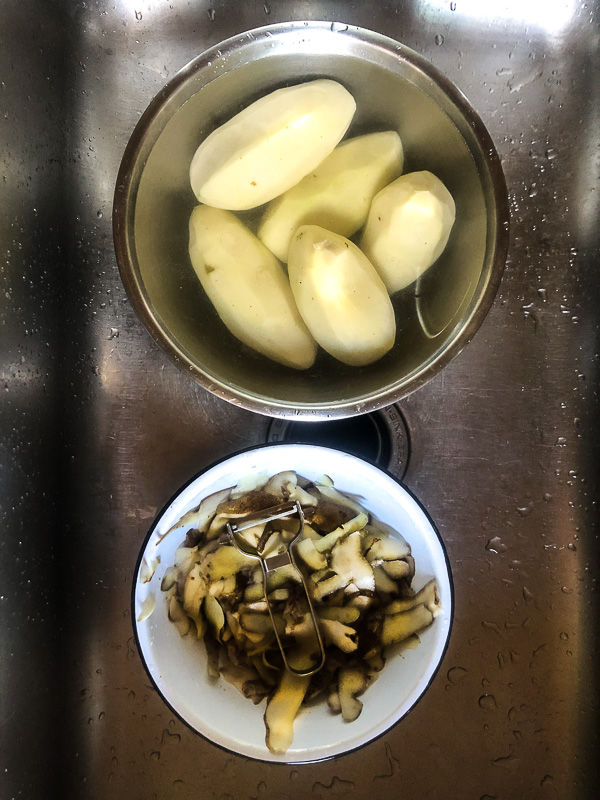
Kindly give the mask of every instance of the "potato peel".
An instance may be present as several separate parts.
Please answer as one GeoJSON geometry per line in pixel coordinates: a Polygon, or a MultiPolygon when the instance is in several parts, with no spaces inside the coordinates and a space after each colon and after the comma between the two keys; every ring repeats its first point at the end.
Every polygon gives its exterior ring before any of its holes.
{"type": "Polygon", "coordinates": [[[266,745],[272,753],[285,753],[291,745],[293,740],[293,724],[309,686],[310,678],[306,676],[298,676],[284,670],[281,675],[281,679],[277,688],[268,701],[264,717],[266,732],[266,745]]]}
{"type": "MultiPolygon", "coordinates": [[[[386,663],[386,647],[408,639],[431,624],[441,609],[438,587],[434,579],[415,593],[411,586],[415,568],[408,544],[401,537],[390,540],[387,531],[356,502],[338,492],[329,477],[314,485],[288,471],[254,482],[251,477],[237,485],[251,487],[246,491],[227,492],[224,501],[213,505],[213,518],[204,522],[204,532],[195,547],[179,547],[175,554],[175,564],[164,572],[161,588],[167,591],[168,614],[183,637],[193,630],[205,641],[210,678],[222,677],[255,703],[267,698],[265,715],[266,743],[271,753],[284,753],[292,745],[294,720],[303,704],[321,695],[333,713],[341,713],[344,722],[353,722],[362,712],[361,696],[386,663]],[[273,625],[295,664],[311,662],[306,642],[306,627],[312,625],[300,600],[300,577],[291,563],[270,574],[266,597],[259,565],[214,532],[223,529],[227,521],[289,498],[298,487],[310,500],[305,509],[312,515],[293,554],[305,577],[325,646],[325,662],[320,671],[310,676],[298,676],[284,668],[273,625]]],[[[272,520],[259,533],[266,550],[275,555],[285,550],[293,533],[289,520],[272,520]]]]}

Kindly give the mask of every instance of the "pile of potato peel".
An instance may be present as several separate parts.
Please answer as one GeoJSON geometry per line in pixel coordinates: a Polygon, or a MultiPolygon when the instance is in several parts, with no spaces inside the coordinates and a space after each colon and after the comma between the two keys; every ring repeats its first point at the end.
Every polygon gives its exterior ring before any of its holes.
{"type": "MultiPolygon", "coordinates": [[[[416,592],[411,588],[415,569],[409,546],[400,536],[373,518],[352,498],[339,492],[327,476],[311,483],[291,470],[269,477],[262,474],[249,475],[237,485],[205,497],[197,508],[184,515],[166,534],[186,530],[186,540],[175,552],[174,563],[165,572],[160,586],[166,596],[168,615],[182,636],[196,636],[205,642],[208,673],[212,679],[224,678],[255,704],[266,698],[265,722],[267,746],[272,753],[284,753],[292,745],[294,719],[308,703],[326,701],[332,713],[338,713],[349,723],[362,713],[361,695],[385,665],[388,646],[417,640],[416,633],[429,626],[441,609],[436,581],[432,580],[416,592]],[[301,503],[305,518],[304,532],[294,545],[294,560],[304,575],[325,648],[324,666],[312,675],[297,675],[285,668],[269,612],[260,563],[237,550],[226,533],[227,522],[269,509],[289,500],[301,503]]],[[[286,651],[304,657],[308,665],[315,654],[302,651],[309,609],[302,602],[302,581],[292,563],[275,572],[267,590],[273,617],[286,651]]],[[[243,534],[270,555],[284,552],[297,533],[300,521],[293,517],[256,525],[243,534]]]]}

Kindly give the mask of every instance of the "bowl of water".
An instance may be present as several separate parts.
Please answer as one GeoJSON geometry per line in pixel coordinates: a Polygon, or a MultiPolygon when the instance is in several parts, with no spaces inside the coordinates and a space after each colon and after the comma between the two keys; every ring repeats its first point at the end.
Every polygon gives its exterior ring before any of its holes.
{"type": "MultiPolygon", "coordinates": [[[[276,417],[314,419],[347,417],[384,407],[422,386],[454,358],[475,335],[493,301],[502,276],[508,243],[508,205],[506,187],[498,155],[483,123],[459,89],[420,55],[392,39],[364,29],[325,22],[288,22],[253,30],[223,42],[189,62],[153,99],[134,131],[125,152],[117,182],[113,216],[115,244],[121,275],[132,305],[152,336],[187,374],[217,396],[255,412],[276,417]],[[404,173],[428,170],[438,177],[453,195],[457,217],[444,253],[419,279],[392,297],[396,323],[396,343],[386,355],[368,366],[350,367],[321,351],[310,369],[298,370],[273,362],[244,345],[227,330],[211,305],[191,266],[188,248],[188,221],[197,202],[190,187],[189,166],[200,143],[223,123],[256,100],[277,89],[322,77],[339,82],[353,95],[357,108],[347,136],[386,130],[397,130],[404,148],[404,173]]],[[[250,227],[258,225],[260,209],[245,220],[250,227]]]]}

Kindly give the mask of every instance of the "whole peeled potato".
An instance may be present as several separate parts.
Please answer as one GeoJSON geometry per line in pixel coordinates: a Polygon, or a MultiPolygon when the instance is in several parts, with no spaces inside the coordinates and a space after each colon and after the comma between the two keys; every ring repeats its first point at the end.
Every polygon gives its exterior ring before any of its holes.
{"type": "Polygon", "coordinates": [[[365,222],[372,199],[382,188],[401,174],[403,163],[403,150],[400,138],[395,131],[386,131],[353,138],[339,145],[317,168],[313,170],[296,185],[270,203],[265,212],[258,230],[258,236],[280,260],[287,262],[290,243],[297,228],[305,224],[317,224],[326,229],[347,237],[353,235],[365,222]]]}
{"type": "Polygon", "coordinates": [[[298,229],[290,245],[288,267],[290,283],[300,313],[312,335],[327,352],[348,365],[361,366],[374,362],[390,350],[394,343],[396,330],[394,313],[388,293],[376,271],[361,251],[348,239],[316,225],[305,225],[298,229]]]}
{"type": "Polygon", "coordinates": [[[190,166],[191,187],[200,203],[231,210],[247,210],[266,203],[295,185],[330,154],[345,134],[357,107],[353,97],[341,84],[332,80],[320,79],[277,90],[254,102],[208,136],[197,149],[190,166]]]}
{"type": "Polygon", "coordinates": [[[231,212],[206,206],[198,206],[193,210],[190,220],[189,252],[193,267],[203,287],[221,319],[233,335],[253,349],[282,364],[298,369],[307,369],[314,363],[317,345],[300,317],[287,279],[282,267],[270,251],[231,212]]]}
{"type": "Polygon", "coordinates": [[[373,199],[360,245],[363,251],[377,270],[391,295],[411,284],[437,260],[446,246],[455,218],[455,206],[453,198],[442,182],[430,172],[422,171],[403,175],[383,189],[373,199]]]}

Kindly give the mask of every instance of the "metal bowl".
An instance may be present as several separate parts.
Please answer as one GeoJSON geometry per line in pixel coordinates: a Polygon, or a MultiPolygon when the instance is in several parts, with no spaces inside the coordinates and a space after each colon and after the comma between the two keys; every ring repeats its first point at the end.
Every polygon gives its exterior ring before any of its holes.
{"type": "Polygon", "coordinates": [[[118,176],[113,218],[116,252],[123,281],[134,309],[157,342],[179,366],[211,392],[237,405],[271,416],[314,419],[351,416],[386,406],[423,385],[454,357],[474,335],[492,303],[502,275],[508,242],[508,207],[505,183],[498,156],[484,125],[459,90],[418,54],[390,39],[364,29],[325,22],[292,22],[259,28],[226,41],[197,57],[179,72],[152,101],[137,126],[126,149],[118,176]],[[423,278],[393,298],[397,319],[396,346],[380,361],[362,368],[345,366],[322,352],[311,369],[301,372],[278,365],[250,350],[229,334],[208,301],[190,265],[188,253],[188,219],[196,202],[189,184],[189,164],[199,143],[214,129],[251,102],[277,87],[325,76],[342,82],[356,98],[357,112],[349,134],[396,128],[406,150],[404,172],[428,169],[445,183],[456,202],[456,222],[446,251],[423,278]]]}

